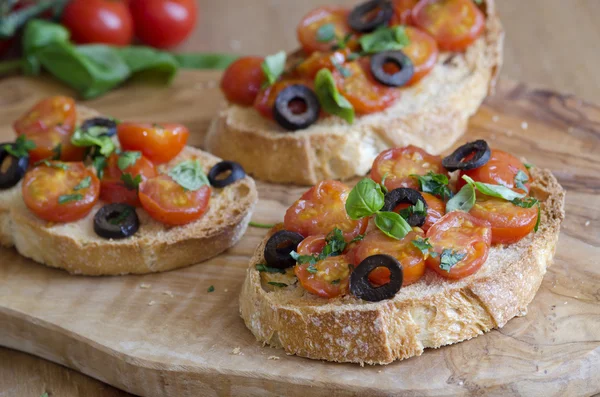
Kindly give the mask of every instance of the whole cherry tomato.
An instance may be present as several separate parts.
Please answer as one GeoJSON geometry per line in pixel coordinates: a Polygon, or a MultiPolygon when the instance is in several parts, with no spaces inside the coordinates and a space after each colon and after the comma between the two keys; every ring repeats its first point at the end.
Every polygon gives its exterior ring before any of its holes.
{"type": "Polygon", "coordinates": [[[198,16],[198,8],[195,0],[130,0],[130,8],[134,22],[136,36],[145,43],[151,46],[159,48],[168,48],[176,46],[185,40],[193,30],[196,24],[198,16]]]}
{"type": "Polygon", "coordinates": [[[233,62],[225,71],[221,79],[220,87],[228,101],[244,106],[252,106],[265,80],[264,73],[262,69],[263,57],[242,57],[233,62]]]}

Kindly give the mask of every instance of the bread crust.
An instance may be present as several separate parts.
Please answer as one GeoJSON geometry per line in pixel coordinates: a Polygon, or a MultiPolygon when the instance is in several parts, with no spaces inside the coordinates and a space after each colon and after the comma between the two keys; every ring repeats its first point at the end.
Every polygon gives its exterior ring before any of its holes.
{"type": "Polygon", "coordinates": [[[541,222],[539,230],[513,245],[492,247],[488,259],[482,268],[472,276],[456,281],[445,280],[433,272],[427,272],[424,278],[417,283],[404,288],[392,299],[374,303],[365,302],[349,296],[332,300],[321,299],[312,295],[295,285],[280,289],[261,284],[261,276],[254,266],[264,262],[263,252],[266,238],[257,249],[250,263],[240,297],[240,313],[247,326],[260,342],[285,349],[286,353],[322,360],[368,364],[386,364],[422,354],[425,348],[436,348],[470,339],[492,329],[504,326],[511,318],[525,314],[529,304],[537,292],[547,268],[552,262],[564,212],[565,192],[550,172],[533,168],[531,172],[534,180],[531,186],[531,194],[542,202],[541,222]]]}
{"type": "MultiPolygon", "coordinates": [[[[123,240],[109,240],[98,237],[93,230],[93,216],[103,204],[99,202],[86,217],[78,221],[64,224],[53,224],[45,222],[34,216],[26,207],[22,199],[20,184],[9,190],[1,192],[0,219],[0,244],[4,246],[14,246],[21,255],[52,267],[64,269],[73,274],[90,275],[106,275],[141,274],[166,271],[198,263],[215,256],[237,243],[247,228],[258,196],[254,181],[248,176],[222,189],[213,189],[208,211],[197,221],[182,226],[170,227],[155,221],[141,208],[136,209],[141,225],[137,233],[131,237],[123,240]]],[[[221,159],[195,148],[187,147],[168,164],[158,168],[164,171],[182,160],[190,158],[198,159],[205,170],[209,169],[221,159]]],[[[79,105],[77,109],[79,121],[99,114],[79,105]]]]}
{"type": "Polygon", "coordinates": [[[475,113],[488,93],[493,91],[502,60],[503,31],[492,0],[488,0],[482,6],[487,16],[485,33],[463,54],[442,54],[434,70],[414,87],[404,89],[401,97],[396,104],[382,112],[357,118],[353,124],[349,125],[337,117],[329,117],[304,130],[288,133],[275,123],[262,117],[253,109],[230,104],[214,119],[205,140],[207,150],[223,158],[238,161],[256,178],[272,182],[311,185],[325,179],[346,179],[359,175],[364,175],[369,169],[375,156],[385,149],[413,144],[433,154],[438,154],[450,147],[465,132],[469,117],[475,113]]]}

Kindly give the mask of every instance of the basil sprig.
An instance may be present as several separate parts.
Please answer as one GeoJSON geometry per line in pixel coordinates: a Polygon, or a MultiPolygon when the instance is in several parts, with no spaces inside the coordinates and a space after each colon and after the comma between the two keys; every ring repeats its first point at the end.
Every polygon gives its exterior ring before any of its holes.
{"type": "Polygon", "coordinates": [[[371,33],[363,35],[359,40],[359,42],[364,53],[371,54],[391,50],[399,50],[409,45],[410,41],[403,26],[395,26],[393,27],[380,27],[371,33]]]}
{"type": "Polygon", "coordinates": [[[9,144],[5,144],[3,147],[4,150],[11,155],[17,158],[21,158],[27,156],[29,151],[34,149],[36,146],[34,142],[27,139],[25,135],[20,135],[16,140],[13,145],[9,144]]]}
{"type": "Polygon", "coordinates": [[[330,70],[323,68],[316,75],[314,84],[316,93],[322,108],[328,113],[339,117],[352,124],[356,115],[352,105],[344,96],[339,93],[332,74],[330,70]]]}
{"type": "Polygon", "coordinates": [[[503,199],[508,201],[512,201],[517,198],[522,199],[527,195],[525,194],[518,193],[504,186],[500,185],[496,185],[474,181],[473,179],[466,175],[463,175],[462,179],[464,179],[468,184],[472,186],[485,195],[503,199]]]}
{"type": "Polygon", "coordinates": [[[261,66],[264,74],[267,80],[267,85],[271,85],[275,83],[283,73],[285,69],[286,59],[287,57],[285,51],[281,51],[277,53],[272,55],[266,56],[261,66]]]}
{"type": "Polygon", "coordinates": [[[186,160],[178,164],[169,171],[168,175],[177,183],[185,189],[189,191],[195,191],[199,189],[203,186],[209,184],[208,179],[201,166],[199,160],[186,160]]]}

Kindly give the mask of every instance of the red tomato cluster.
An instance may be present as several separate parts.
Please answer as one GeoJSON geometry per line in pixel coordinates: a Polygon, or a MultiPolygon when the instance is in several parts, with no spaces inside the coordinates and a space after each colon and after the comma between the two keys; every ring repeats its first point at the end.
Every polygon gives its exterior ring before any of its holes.
{"type": "Polygon", "coordinates": [[[157,48],[168,48],[176,46],[185,40],[193,30],[198,18],[198,8],[195,0],[71,0],[65,8],[62,17],[62,23],[70,30],[72,39],[78,43],[101,43],[122,46],[130,44],[135,36],[144,43],[157,48]]]}

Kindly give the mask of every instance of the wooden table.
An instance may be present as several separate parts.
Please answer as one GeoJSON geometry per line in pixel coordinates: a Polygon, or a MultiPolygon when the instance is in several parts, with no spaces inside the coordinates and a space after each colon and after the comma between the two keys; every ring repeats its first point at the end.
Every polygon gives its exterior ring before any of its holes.
{"type": "MultiPolygon", "coordinates": [[[[600,103],[600,83],[596,75],[600,62],[600,54],[596,50],[600,36],[596,20],[600,15],[600,2],[593,0],[530,0],[526,2],[518,0],[500,0],[498,6],[502,15],[507,34],[503,75],[519,80],[540,84],[552,89],[576,94],[585,99],[600,103]]],[[[181,51],[210,51],[233,52],[244,54],[265,54],[296,47],[295,32],[288,27],[295,25],[301,15],[316,5],[327,3],[321,0],[306,0],[301,2],[288,0],[255,0],[251,2],[240,0],[200,0],[201,22],[193,37],[182,47],[181,51]]],[[[130,395],[86,376],[47,361],[0,347],[0,397],[25,396],[39,396],[46,391],[52,396],[125,396],[130,395]]],[[[354,4],[354,0],[342,0],[335,3],[354,4]]]]}

